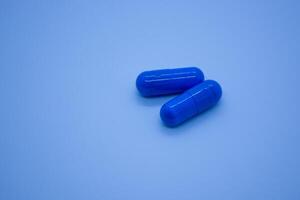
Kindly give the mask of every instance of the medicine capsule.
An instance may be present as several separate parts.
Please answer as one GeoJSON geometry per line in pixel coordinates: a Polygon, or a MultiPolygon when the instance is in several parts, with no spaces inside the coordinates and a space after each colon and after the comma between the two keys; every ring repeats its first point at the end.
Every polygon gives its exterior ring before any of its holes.
{"type": "Polygon", "coordinates": [[[160,111],[160,115],[162,120],[166,125],[171,127],[176,126],[206,110],[212,107],[218,102],[222,95],[222,90],[220,85],[215,81],[211,80],[207,80],[191,88],[185,92],[178,96],[172,99],[163,105],[160,111]]]}
{"type": "Polygon", "coordinates": [[[164,95],[180,93],[204,81],[204,74],[199,68],[195,67],[188,67],[184,68],[166,69],[159,70],[147,71],[143,72],[137,77],[136,82],[136,86],[141,95],[147,97],[164,95]]]}

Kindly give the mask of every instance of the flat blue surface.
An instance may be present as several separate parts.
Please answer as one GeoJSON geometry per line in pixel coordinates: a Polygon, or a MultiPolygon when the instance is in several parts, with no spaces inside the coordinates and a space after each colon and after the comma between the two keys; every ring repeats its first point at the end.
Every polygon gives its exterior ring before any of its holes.
{"type": "Polygon", "coordinates": [[[300,67],[300,1],[181,1],[177,0],[169,1],[156,0],[145,1],[10,1],[1,0],[0,6],[0,200],[64,200],[68,199],[135,200],[165,200],[226,199],[230,200],[277,199],[300,199],[300,86],[299,81],[300,67]],[[139,96],[135,87],[136,75],[145,70],[185,66],[199,66],[208,78],[217,80],[223,87],[223,96],[217,107],[175,129],[164,127],[159,118],[160,106],[172,97],[146,99],[139,96]]]}

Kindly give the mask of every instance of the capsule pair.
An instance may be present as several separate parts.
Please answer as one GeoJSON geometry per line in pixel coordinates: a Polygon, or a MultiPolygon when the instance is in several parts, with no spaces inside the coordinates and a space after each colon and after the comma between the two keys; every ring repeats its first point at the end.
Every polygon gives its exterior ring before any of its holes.
{"type": "Polygon", "coordinates": [[[160,111],[160,116],[162,120],[167,126],[174,127],[212,107],[219,101],[222,95],[222,90],[220,85],[216,81],[210,80],[204,80],[204,74],[198,67],[187,67],[185,68],[165,69],[142,72],[137,78],[136,82],[136,86],[141,95],[145,97],[150,97],[174,94],[183,93],[169,101],[163,105],[160,111]]]}

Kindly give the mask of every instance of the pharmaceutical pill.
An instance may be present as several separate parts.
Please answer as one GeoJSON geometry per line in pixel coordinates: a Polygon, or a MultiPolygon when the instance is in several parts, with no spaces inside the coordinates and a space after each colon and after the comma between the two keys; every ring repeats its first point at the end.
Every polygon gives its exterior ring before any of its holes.
{"type": "Polygon", "coordinates": [[[176,126],[206,110],[212,107],[218,102],[222,95],[222,90],[220,85],[215,81],[211,80],[207,80],[191,88],[180,95],[172,99],[163,105],[160,111],[160,115],[162,120],[166,125],[171,127],[176,126]]]}
{"type": "Polygon", "coordinates": [[[137,77],[136,82],[136,86],[141,95],[147,97],[164,95],[180,93],[200,83],[204,80],[204,76],[202,71],[196,67],[187,67],[185,68],[165,69],[159,70],[147,71],[143,72],[137,77]]]}

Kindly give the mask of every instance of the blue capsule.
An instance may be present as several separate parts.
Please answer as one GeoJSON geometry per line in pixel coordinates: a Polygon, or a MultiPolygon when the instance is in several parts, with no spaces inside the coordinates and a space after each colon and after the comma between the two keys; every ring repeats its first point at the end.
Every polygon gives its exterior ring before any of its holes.
{"type": "Polygon", "coordinates": [[[147,71],[143,72],[137,77],[136,82],[136,86],[141,95],[147,97],[164,95],[180,93],[200,83],[204,80],[204,76],[202,71],[196,67],[188,67],[186,68],[165,69],[159,70],[147,71]]]}
{"type": "Polygon", "coordinates": [[[178,96],[172,99],[163,105],[160,111],[160,115],[162,120],[166,125],[171,127],[176,126],[206,110],[212,107],[218,102],[222,95],[222,90],[220,85],[215,81],[211,80],[207,80],[191,88],[185,92],[178,96]]]}

